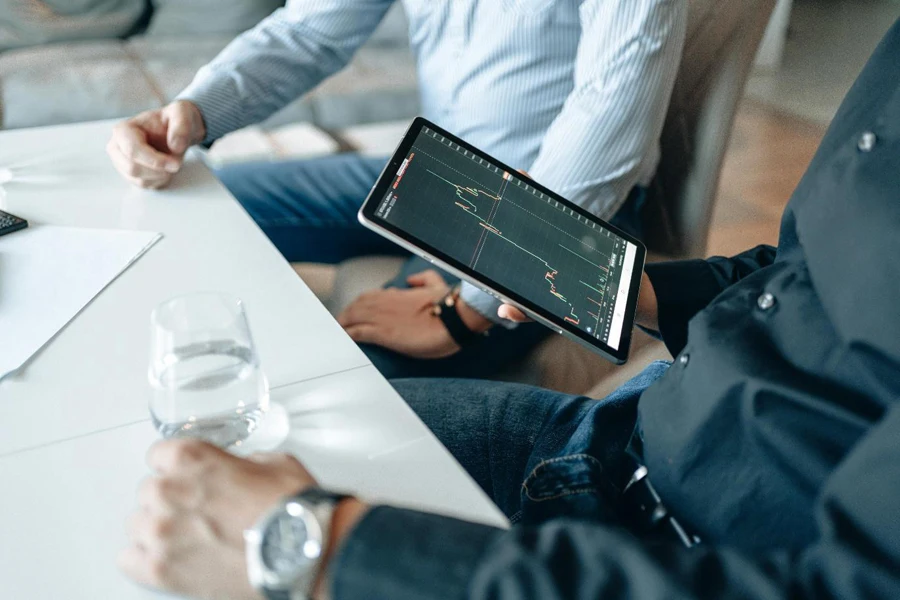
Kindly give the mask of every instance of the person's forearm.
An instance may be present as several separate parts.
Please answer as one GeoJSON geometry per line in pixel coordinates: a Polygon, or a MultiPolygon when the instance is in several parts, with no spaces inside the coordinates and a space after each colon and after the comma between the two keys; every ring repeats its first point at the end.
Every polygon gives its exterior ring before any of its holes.
{"type": "Polygon", "coordinates": [[[392,3],[388,0],[357,2],[346,0],[324,0],[313,4],[293,1],[233,41],[209,64],[200,70],[192,83],[177,98],[190,101],[200,108],[207,125],[207,135],[204,141],[207,145],[227,133],[261,121],[311,89],[347,64],[358,47],[368,38],[392,3]]]}
{"type": "Polygon", "coordinates": [[[456,306],[459,316],[468,329],[476,333],[482,333],[492,328],[495,323],[484,316],[466,303],[463,299],[459,299],[456,306]]]}
{"type": "Polygon", "coordinates": [[[574,88],[561,111],[545,134],[539,155],[529,170],[534,179],[601,218],[608,219],[615,215],[635,186],[647,183],[658,146],[682,51],[686,29],[688,4],[685,0],[585,0],[580,9],[582,31],[574,77],[574,88]]]}
{"type": "Polygon", "coordinates": [[[659,312],[658,301],[651,281],[649,277],[645,272],[642,277],[640,292],[635,317],[636,324],[652,331],[658,331],[659,327],[659,312]]]}
{"type": "Polygon", "coordinates": [[[464,307],[460,311],[460,316],[473,331],[483,331],[494,325],[499,325],[510,330],[518,325],[500,317],[497,312],[502,302],[482,291],[469,283],[464,282],[461,287],[460,301],[464,307]],[[472,324],[481,325],[473,328],[472,324]],[[492,324],[486,326],[485,321],[492,324]]]}

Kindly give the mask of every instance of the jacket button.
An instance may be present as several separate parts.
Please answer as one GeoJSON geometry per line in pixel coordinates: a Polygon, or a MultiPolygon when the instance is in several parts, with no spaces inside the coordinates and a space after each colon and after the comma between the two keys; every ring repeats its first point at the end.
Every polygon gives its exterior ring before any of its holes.
{"type": "Polygon", "coordinates": [[[678,361],[679,365],[683,366],[681,367],[687,366],[690,360],[690,356],[688,353],[684,353],[679,356],[678,361]]]}
{"type": "Polygon", "coordinates": [[[858,149],[862,152],[869,152],[874,149],[877,141],[877,137],[872,131],[866,131],[861,137],[858,143],[858,149]]]}
{"type": "Polygon", "coordinates": [[[758,297],[757,304],[761,310],[766,311],[772,308],[776,304],[776,299],[774,295],[770,293],[765,293],[758,297]]]}

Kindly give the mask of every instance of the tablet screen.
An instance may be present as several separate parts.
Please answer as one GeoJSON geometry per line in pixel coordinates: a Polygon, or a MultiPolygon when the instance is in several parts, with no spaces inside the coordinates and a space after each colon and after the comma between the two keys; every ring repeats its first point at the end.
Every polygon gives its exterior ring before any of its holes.
{"type": "Polygon", "coordinates": [[[377,201],[374,216],[467,267],[485,281],[492,282],[536,304],[570,326],[616,350],[630,337],[630,322],[627,335],[623,336],[638,247],[564,200],[540,190],[528,178],[499,165],[425,125],[407,148],[398,167],[389,166],[392,182],[377,201]]]}

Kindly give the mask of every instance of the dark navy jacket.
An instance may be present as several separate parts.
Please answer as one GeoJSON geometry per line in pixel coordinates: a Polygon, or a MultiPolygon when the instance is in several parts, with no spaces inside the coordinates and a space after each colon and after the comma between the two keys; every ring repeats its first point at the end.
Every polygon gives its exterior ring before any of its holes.
{"type": "Polygon", "coordinates": [[[677,359],[664,377],[644,393],[639,405],[645,460],[658,491],[674,513],[706,542],[696,549],[644,541],[619,530],[585,522],[558,521],[534,528],[516,527],[507,533],[437,517],[385,508],[375,509],[352,535],[334,577],[341,597],[366,598],[372,588],[391,589],[396,600],[438,598],[711,598],[871,598],[900,599],[900,21],[889,32],[846,99],[784,214],[778,250],[763,246],[734,257],[650,265],[647,270],[660,301],[660,334],[677,359]],[[554,591],[537,593],[537,581],[557,581],[554,591]],[[401,570],[407,580],[386,586],[375,583],[395,580],[401,570]]]}

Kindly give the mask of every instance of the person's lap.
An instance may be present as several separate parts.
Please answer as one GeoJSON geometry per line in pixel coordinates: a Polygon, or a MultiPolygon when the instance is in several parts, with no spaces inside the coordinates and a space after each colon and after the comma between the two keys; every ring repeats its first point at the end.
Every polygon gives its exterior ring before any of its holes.
{"type": "MultiPolygon", "coordinates": [[[[347,153],[314,159],[240,164],[220,169],[216,174],[283,255],[291,262],[337,263],[350,258],[367,255],[387,255],[410,256],[404,249],[359,225],[357,212],[388,160],[347,153]]],[[[552,333],[540,324],[530,323],[511,329],[496,327],[489,334],[452,356],[437,360],[415,359],[375,345],[361,344],[361,349],[386,378],[415,377],[492,377],[508,368],[552,333]]],[[[401,271],[387,286],[407,288],[406,277],[410,274],[435,267],[419,257],[410,257],[401,271]]],[[[629,228],[636,222],[642,199],[638,193],[620,212],[617,224],[629,228]]],[[[440,270],[447,283],[453,285],[459,280],[440,270]]]]}
{"type": "Polygon", "coordinates": [[[634,430],[637,402],[642,392],[665,373],[669,363],[656,362],[602,401],[567,395],[526,385],[473,380],[406,379],[392,382],[398,392],[476,481],[514,522],[536,523],[551,518],[566,516],[597,520],[614,518],[609,498],[616,493],[609,485],[627,478],[627,462],[623,460],[634,430]]]}
{"type": "Polygon", "coordinates": [[[357,220],[357,212],[385,164],[385,159],[368,158],[357,154],[341,154],[313,159],[239,164],[218,170],[216,174],[287,260],[335,264],[352,257],[370,254],[403,255],[408,254],[393,243],[361,226],[357,220]]]}

